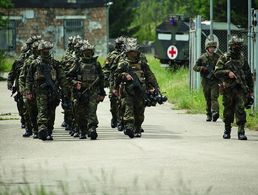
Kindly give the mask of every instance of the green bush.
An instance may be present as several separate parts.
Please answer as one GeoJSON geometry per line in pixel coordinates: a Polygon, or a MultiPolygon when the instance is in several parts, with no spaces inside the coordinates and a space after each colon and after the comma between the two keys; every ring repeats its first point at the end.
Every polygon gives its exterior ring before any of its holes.
{"type": "Polygon", "coordinates": [[[4,52],[5,51],[1,51],[0,49],[0,72],[6,72],[10,71],[12,63],[13,63],[13,59],[7,58],[4,52]]]}

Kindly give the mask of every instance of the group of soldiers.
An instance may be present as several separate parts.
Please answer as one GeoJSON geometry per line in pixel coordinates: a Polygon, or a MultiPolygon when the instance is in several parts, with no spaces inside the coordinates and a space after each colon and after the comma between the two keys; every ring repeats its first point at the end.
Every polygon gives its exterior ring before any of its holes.
{"type": "Polygon", "coordinates": [[[55,111],[61,100],[61,104],[64,111],[64,121],[62,125],[67,130],[71,136],[83,139],[89,137],[94,141],[98,136],[97,132],[98,122],[97,114],[96,114],[98,103],[104,100],[106,93],[104,88],[109,86],[109,95],[111,106],[110,110],[112,115],[111,124],[111,128],[116,128],[131,138],[136,137],[140,137],[143,131],[142,126],[146,104],[146,99],[150,101],[154,94],[156,102],[163,103],[167,99],[161,95],[157,81],[150,69],[146,58],[140,51],[137,39],[131,38],[120,37],[115,40],[115,50],[109,53],[103,68],[94,54],[95,50],[94,45],[78,36],[69,37],[68,44],[68,48],[63,58],[59,61],[55,60],[51,55],[50,50],[54,47],[51,42],[43,40],[40,35],[32,35],[21,49],[21,55],[16,59],[8,76],[7,85],[8,89],[16,93],[14,98],[17,103],[18,110],[21,117],[21,124],[25,131],[22,137],[28,137],[32,136],[34,139],[49,140],[53,140],[52,132],[53,133],[55,118],[55,111]],[[146,98],[146,94],[151,94],[146,98]]]}
{"type": "Polygon", "coordinates": [[[193,69],[195,71],[200,72],[202,79],[202,85],[206,103],[206,111],[207,117],[206,121],[212,121],[216,122],[219,117],[219,105],[218,100],[219,94],[223,94],[223,107],[224,105],[223,119],[225,126],[223,137],[225,139],[231,139],[231,130],[235,115],[238,130],[238,140],[247,140],[247,136],[245,134],[246,115],[245,108],[250,108],[254,101],[253,94],[253,89],[254,85],[253,78],[249,65],[245,59],[242,51],[243,45],[243,39],[233,35],[229,42],[229,51],[220,56],[215,52],[217,48],[217,42],[213,41],[208,41],[205,46],[206,52],[199,57],[193,69]]]}

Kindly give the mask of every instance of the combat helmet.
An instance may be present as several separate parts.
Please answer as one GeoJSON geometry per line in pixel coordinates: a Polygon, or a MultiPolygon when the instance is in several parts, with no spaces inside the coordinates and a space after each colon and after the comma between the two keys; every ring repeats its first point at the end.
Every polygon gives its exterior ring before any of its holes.
{"type": "Polygon", "coordinates": [[[125,46],[125,51],[127,52],[131,51],[135,51],[139,52],[140,47],[139,46],[138,41],[137,43],[137,39],[133,38],[127,38],[127,40],[125,46]]]}
{"type": "Polygon", "coordinates": [[[34,42],[42,39],[41,35],[40,35],[32,34],[34,35],[30,35],[32,36],[30,37],[26,40],[26,44],[28,45],[32,45],[34,42]]]}
{"type": "Polygon", "coordinates": [[[51,42],[47,41],[41,41],[38,46],[38,50],[42,50],[46,49],[49,50],[53,48],[53,44],[51,42]]]}
{"type": "Polygon", "coordinates": [[[115,48],[119,50],[123,50],[124,49],[124,45],[126,41],[126,38],[122,36],[121,36],[115,39],[115,48]]]}
{"type": "Polygon", "coordinates": [[[215,41],[209,41],[205,43],[205,50],[206,50],[210,47],[218,48],[217,47],[217,42],[215,41]]]}
{"type": "Polygon", "coordinates": [[[94,54],[95,49],[94,45],[91,44],[88,40],[84,40],[83,44],[80,48],[79,50],[81,51],[84,58],[89,58],[93,56],[94,54]]]}
{"type": "Polygon", "coordinates": [[[243,39],[238,37],[238,36],[235,35],[233,36],[232,37],[229,41],[229,43],[228,41],[229,48],[232,48],[233,45],[239,48],[241,48],[243,45],[243,39]]]}

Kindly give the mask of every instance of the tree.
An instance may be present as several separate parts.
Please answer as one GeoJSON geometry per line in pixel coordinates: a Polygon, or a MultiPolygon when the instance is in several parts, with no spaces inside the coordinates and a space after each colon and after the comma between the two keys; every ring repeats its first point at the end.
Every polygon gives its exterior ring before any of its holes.
{"type": "Polygon", "coordinates": [[[111,38],[115,38],[122,35],[131,35],[129,29],[127,28],[131,25],[130,24],[132,21],[134,13],[133,8],[136,5],[137,1],[135,0],[129,0],[131,1],[125,0],[113,0],[113,4],[114,3],[110,8],[110,36],[111,38]]]}
{"type": "MultiPolygon", "coordinates": [[[[0,8],[4,8],[5,9],[13,7],[12,6],[12,4],[10,0],[0,0],[0,8]]],[[[0,13],[0,28],[5,26],[6,25],[6,21],[3,17],[3,13],[1,11],[0,13]]]]}

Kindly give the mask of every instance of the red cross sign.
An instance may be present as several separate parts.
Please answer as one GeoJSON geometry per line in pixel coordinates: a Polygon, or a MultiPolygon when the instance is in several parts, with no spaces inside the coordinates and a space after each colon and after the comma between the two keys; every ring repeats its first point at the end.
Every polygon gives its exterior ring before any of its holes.
{"type": "Polygon", "coordinates": [[[169,46],[167,50],[167,54],[168,58],[173,60],[174,59],[177,57],[178,53],[178,48],[177,50],[176,46],[172,45],[170,46],[169,46]]]}

